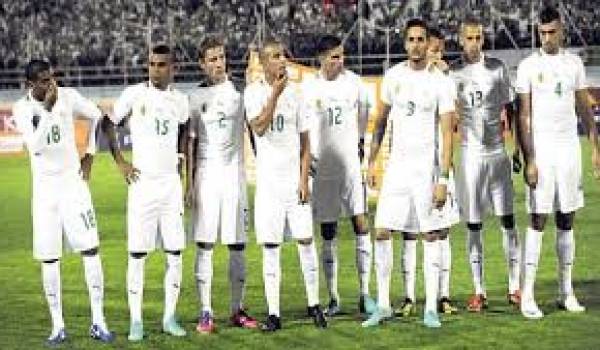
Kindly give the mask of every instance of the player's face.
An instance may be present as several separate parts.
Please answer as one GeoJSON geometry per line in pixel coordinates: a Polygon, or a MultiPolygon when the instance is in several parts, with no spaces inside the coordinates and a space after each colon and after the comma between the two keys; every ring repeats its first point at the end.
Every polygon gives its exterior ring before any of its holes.
{"type": "Polygon", "coordinates": [[[408,28],[405,38],[405,47],[409,60],[416,63],[424,61],[426,59],[426,55],[428,43],[426,29],[421,27],[416,27],[408,28]]]}
{"type": "Polygon", "coordinates": [[[29,87],[31,88],[32,96],[37,100],[42,101],[45,97],[48,90],[52,85],[56,83],[53,74],[52,70],[46,70],[38,73],[36,79],[28,82],[29,87]]]}
{"type": "Polygon", "coordinates": [[[328,51],[320,57],[322,70],[325,76],[330,79],[334,79],[342,70],[344,66],[344,51],[342,46],[339,46],[328,51]]]}
{"type": "Polygon", "coordinates": [[[148,68],[149,72],[149,78],[153,85],[158,88],[162,89],[166,88],[171,80],[172,70],[172,62],[170,54],[158,54],[150,53],[148,68]]]}
{"type": "Polygon", "coordinates": [[[560,44],[563,38],[562,26],[559,20],[555,20],[551,22],[544,24],[540,24],[538,27],[538,32],[540,37],[542,48],[545,52],[549,54],[553,54],[557,53],[560,47],[560,44]]]}
{"type": "Polygon", "coordinates": [[[441,60],[444,54],[445,47],[444,40],[440,39],[436,37],[430,37],[427,49],[427,59],[428,61],[432,61],[441,60]]]}
{"type": "Polygon", "coordinates": [[[202,69],[207,75],[212,83],[219,83],[224,81],[226,77],[226,58],[225,51],[223,46],[217,46],[219,47],[210,48],[205,52],[204,56],[200,61],[200,65],[202,69]]]}
{"type": "Polygon", "coordinates": [[[474,61],[478,59],[481,53],[483,46],[484,41],[483,30],[482,26],[467,25],[462,28],[460,39],[461,44],[463,47],[463,51],[465,55],[470,61],[474,61]]]}
{"type": "Polygon", "coordinates": [[[264,49],[263,58],[262,62],[264,71],[266,77],[277,78],[285,76],[287,74],[286,69],[287,63],[287,59],[284,52],[283,46],[279,45],[274,45],[264,49]]]}

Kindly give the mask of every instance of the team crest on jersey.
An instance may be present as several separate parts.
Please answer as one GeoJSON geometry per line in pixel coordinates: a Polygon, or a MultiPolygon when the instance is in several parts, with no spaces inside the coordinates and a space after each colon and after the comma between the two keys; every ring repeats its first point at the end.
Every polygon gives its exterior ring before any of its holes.
{"type": "Polygon", "coordinates": [[[201,106],[201,113],[206,113],[207,109],[207,103],[203,103],[201,106]]]}

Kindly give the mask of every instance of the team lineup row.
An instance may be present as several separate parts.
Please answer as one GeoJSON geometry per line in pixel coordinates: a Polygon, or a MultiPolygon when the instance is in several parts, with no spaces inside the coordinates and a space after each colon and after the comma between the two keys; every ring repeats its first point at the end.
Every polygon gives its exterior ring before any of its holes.
{"type": "Polygon", "coordinates": [[[343,44],[334,36],[324,36],[318,45],[321,67],[317,75],[298,84],[288,81],[284,46],[273,40],[264,44],[259,53],[264,77],[249,84],[241,95],[227,78],[224,42],[208,36],[199,46],[199,65],[208,78],[187,97],[172,86],[173,55],[166,45],[152,47],[148,63],[149,81],[125,88],[110,111],[104,111],[73,89],[57,87],[49,63],[33,59],[25,69],[29,92],[14,105],[13,113],[30,155],[33,187],[32,205],[34,257],[41,261],[43,285],[53,324],[47,344],[58,345],[67,339],[62,313],[60,270],[63,230],[71,246],[82,254],[92,313],[91,337],[107,343],[113,340],[103,315],[103,279],[95,214],[87,183],[95,151],[97,126],[106,134],[113,157],[128,184],[127,215],[128,250],[127,295],[130,314],[129,341],[143,340],[142,308],[145,257],[160,245],[166,254],[163,330],[174,337],[187,335],[175,316],[182,276],[182,252],[186,241],[183,223],[184,202],[191,210],[193,236],[196,243],[195,277],[201,308],[196,329],[200,333],[215,332],[211,295],[213,246],[219,241],[228,247],[231,291],[231,322],[234,326],[272,331],[280,330],[281,245],[286,231],[296,240],[306,291],[307,311],[317,327],[326,328],[328,319],[341,312],[341,300],[337,286],[337,221],[344,216],[350,217],[356,237],[356,262],[359,285],[359,311],[365,318],[362,327],[377,326],[393,315],[389,295],[393,261],[392,232],[402,233],[402,267],[405,301],[395,313],[407,316],[415,312],[416,240],[422,233],[425,290],[424,325],[433,328],[441,327],[439,314],[457,311],[450,298],[450,227],[462,220],[467,224],[468,256],[475,290],[466,307],[476,313],[487,307],[483,270],[482,223],[488,208],[499,218],[508,268],[508,299],[527,319],[544,317],[534,298],[534,284],[546,216],[555,212],[559,269],[559,306],[571,312],[585,311],[574,295],[571,279],[574,250],[573,220],[575,211],[583,206],[581,163],[576,110],[588,127],[594,169],[600,170],[597,135],[587,96],[582,60],[561,48],[562,26],[557,10],[548,8],[540,13],[539,30],[542,47],[519,64],[514,92],[504,63],[483,53],[483,27],[477,19],[468,17],[459,28],[464,55],[450,65],[443,62],[443,38],[418,18],[408,21],[403,38],[408,58],[385,72],[380,91],[383,108],[375,119],[375,129],[368,152],[367,185],[377,187],[375,163],[388,123],[392,123],[392,146],[380,190],[371,242],[364,182],[361,171],[367,111],[360,77],[344,68],[343,44]],[[268,308],[268,318],[262,324],[244,311],[245,255],[248,212],[242,135],[247,126],[252,132],[256,154],[256,184],[254,218],[257,242],[262,246],[264,291],[268,308]],[[527,187],[527,209],[531,218],[522,251],[513,213],[512,167],[520,168],[519,152],[514,153],[512,166],[502,137],[502,112],[514,121],[527,187]],[[313,220],[321,226],[322,263],[330,299],[324,310],[319,303],[319,265],[313,234],[313,220]],[[73,116],[89,117],[91,123],[85,155],[80,160],[75,145],[73,116]],[[128,124],[132,143],[132,162],[126,161],[117,144],[117,128],[128,124]],[[453,166],[453,126],[460,129],[461,162],[453,166]],[[368,296],[372,261],[376,263],[377,301],[368,296]]]}

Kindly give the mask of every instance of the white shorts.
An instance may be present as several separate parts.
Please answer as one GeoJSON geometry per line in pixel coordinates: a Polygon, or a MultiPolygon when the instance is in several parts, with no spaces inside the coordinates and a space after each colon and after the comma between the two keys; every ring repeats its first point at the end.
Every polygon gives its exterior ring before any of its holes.
{"type": "Polygon", "coordinates": [[[246,190],[246,183],[243,170],[240,166],[230,166],[219,169],[198,169],[195,187],[197,200],[192,215],[192,230],[195,242],[210,243],[216,243],[220,231],[220,238],[222,243],[227,245],[245,243],[248,224],[248,214],[246,190]]]}
{"type": "Polygon", "coordinates": [[[479,152],[462,148],[460,167],[457,176],[457,192],[461,218],[468,223],[482,223],[487,210],[491,207],[496,216],[513,215],[513,204],[514,194],[512,178],[512,168],[510,160],[505,151],[501,149],[494,153],[483,155],[479,152]]]}
{"type": "Polygon", "coordinates": [[[278,244],[283,242],[284,230],[289,232],[292,238],[299,240],[313,238],[312,215],[312,210],[310,204],[300,204],[298,196],[295,190],[282,192],[272,188],[263,188],[257,186],[255,197],[255,228],[257,241],[259,244],[270,243],[278,244]]]}
{"type": "Polygon", "coordinates": [[[538,180],[536,188],[532,191],[527,185],[526,196],[526,200],[528,213],[545,214],[549,214],[558,211],[564,213],[568,213],[576,211],[584,206],[584,200],[582,179],[581,150],[578,141],[569,144],[561,143],[544,149],[544,151],[536,149],[535,161],[538,168],[538,180]]]}
{"type": "Polygon", "coordinates": [[[62,254],[63,230],[68,244],[74,251],[79,252],[98,247],[99,243],[97,229],[97,222],[89,190],[86,182],[76,174],[52,177],[45,177],[41,179],[34,179],[33,186],[32,209],[33,235],[33,250],[34,258],[38,260],[48,260],[61,258],[62,254]]]}
{"type": "Polygon", "coordinates": [[[183,228],[183,202],[181,181],[177,174],[160,177],[146,177],[142,174],[137,181],[129,185],[127,218],[128,222],[128,252],[149,252],[155,250],[158,244],[168,251],[179,251],[185,248],[185,234],[183,228]]]}
{"type": "Polygon", "coordinates": [[[357,175],[343,178],[330,178],[316,177],[313,181],[313,213],[315,220],[320,223],[329,222],[336,222],[342,214],[345,216],[354,216],[366,213],[366,195],[364,182],[359,172],[357,175]]]}
{"type": "Polygon", "coordinates": [[[375,219],[375,227],[379,229],[386,229],[394,231],[417,233],[425,233],[442,229],[448,227],[450,221],[446,206],[440,210],[433,208],[433,183],[427,182],[410,186],[386,186],[385,180],[383,186],[380,192],[375,219]]]}

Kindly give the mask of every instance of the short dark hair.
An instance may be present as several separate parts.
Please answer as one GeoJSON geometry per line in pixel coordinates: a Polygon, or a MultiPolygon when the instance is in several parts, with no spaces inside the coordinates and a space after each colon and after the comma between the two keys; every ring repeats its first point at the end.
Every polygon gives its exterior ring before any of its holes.
{"type": "Polygon", "coordinates": [[[433,27],[428,29],[428,36],[442,40],[446,39],[445,38],[445,37],[441,31],[437,28],[433,27]]]}
{"type": "Polygon", "coordinates": [[[272,39],[270,38],[265,41],[259,51],[259,59],[262,63],[263,62],[266,49],[271,47],[278,46],[284,47],[284,51],[286,49],[285,48],[282,42],[276,39],[272,39]]]}
{"type": "Polygon", "coordinates": [[[405,33],[407,33],[410,28],[416,27],[420,27],[424,29],[427,34],[428,30],[428,27],[426,23],[423,19],[419,18],[411,18],[407,23],[405,27],[405,33]]]}
{"type": "Polygon", "coordinates": [[[172,51],[170,47],[168,45],[164,44],[159,44],[152,47],[151,52],[152,54],[163,55],[169,55],[172,61],[173,59],[174,61],[174,56],[172,51]]]}
{"type": "Polygon", "coordinates": [[[461,24],[462,24],[463,28],[465,26],[482,26],[482,21],[477,17],[473,14],[472,15],[471,13],[466,15],[461,24]]]}
{"type": "Polygon", "coordinates": [[[211,49],[219,47],[223,47],[225,46],[224,41],[221,37],[214,35],[207,35],[201,42],[198,49],[198,58],[200,59],[204,59],[207,51],[211,49]]]}
{"type": "Polygon", "coordinates": [[[50,71],[51,67],[48,61],[39,59],[33,59],[25,66],[25,76],[28,81],[32,81],[37,79],[39,74],[45,71],[50,71]]]}
{"type": "Polygon", "coordinates": [[[546,6],[539,14],[539,23],[542,24],[547,24],[556,20],[560,21],[560,14],[557,9],[551,6],[546,6]]]}
{"type": "Polygon", "coordinates": [[[324,54],[326,52],[342,45],[342,41],[336,36],[332,35],[326,35],[322,37],[321,37],[317,44],[317,54],[320,55],[324,54]]]}

